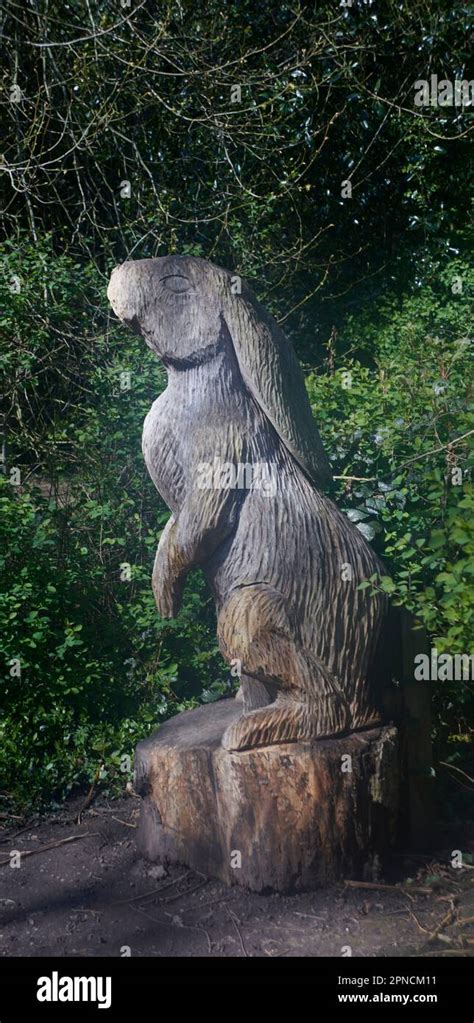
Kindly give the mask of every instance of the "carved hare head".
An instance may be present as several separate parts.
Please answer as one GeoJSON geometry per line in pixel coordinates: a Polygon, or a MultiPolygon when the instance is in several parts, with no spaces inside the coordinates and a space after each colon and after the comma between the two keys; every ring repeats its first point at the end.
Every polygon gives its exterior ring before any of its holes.
{"type": "Polygon", "coordinates": [[[147,343],[166,364],[184,369],[212,357],[223,331],[230,337],[244,383],[290,452],[313,482],[320,485],[330,479],[330,469],[311,410],[301,370],[293,348],[274,320],[259,303],[243,280],[201,258],[171,255],[165,257],[126,262],[114,269],[109,283],[108,297],[117,316],[145,339],[147,343]]]}
{"type": "Polygon", "coordinates": [[[217,281],[211,263],[192,257],[168,256],[159,258],[125,262],[112,272],[108,290],[109,300],[118,317],[143,336],[148,344],[161,359],[173,361],[186,360],[200,350],[214,345],[219,337],[220,329],[219,311],[221,303],[215,294],[217,281]]]}

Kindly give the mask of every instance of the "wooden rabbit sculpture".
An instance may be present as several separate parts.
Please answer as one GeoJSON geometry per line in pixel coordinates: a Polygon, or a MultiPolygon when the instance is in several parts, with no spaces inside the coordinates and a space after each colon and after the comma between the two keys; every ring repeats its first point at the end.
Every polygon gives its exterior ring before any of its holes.
{"type": "Polygon", "coordinates": [[[357,586],[380,569],[379,561],[359,531],[319,489],[331,476],[294,350],[272,317],[262,308],[244,282],[201,258],[172,256],[126,262],[113,270],[107,295],[117,316],[141,335],[166,367],[169,384],[153,405],[144,422],[143,451],[149,473],[172,514],[162,534],[156,554],[152,582],[159,613],[168,619],[177,615],[188,571],[200,565],[217,602],[219,646],[227,663],[241,666],[242,716],[224,733],[223,746],[232,750],[329,737],[380,723],[382,689],[388,682],[377,666],[387,614],[386,597],[357,586]]]}

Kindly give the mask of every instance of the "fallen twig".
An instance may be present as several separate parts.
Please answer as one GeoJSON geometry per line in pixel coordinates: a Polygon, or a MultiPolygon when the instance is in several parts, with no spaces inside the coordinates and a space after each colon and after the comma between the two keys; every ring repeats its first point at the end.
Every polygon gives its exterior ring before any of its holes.
{"type": "Polygon", "coordinates": [[[176,879],[160,887],[150,891],[150,892],[135,896],[129,899],[120,900],[110,904],[113,906],[128,904],[145,899],[158,894],[172,887],[188,877],[192,871],[188,871],[176,879]]]}
{"type": "Polygon", "coordinates": [[[102,767],[102,763],[97,769],[96,774],[94,778],[91,786],[85,800],[78,813],[76,823],[81,825],[81,818],[83,813],[90,805],[93,799],[94,795],[95,787],[99,779],[102,767]]]}
{"type": "MultiPolygon", "coordinates": [[[[17,854],[23,857],[31,856],[51,850],[61,846],[81,839],[87,837],[97,837],[99,833],[88,832],[77,835],[73,835],[53,843],[49,843],[37,849],[31,850],[16,850],[17,854]]],[[[11,855],[0,861],[0,866],[11,864],[11,855]]]]}
{"type": "Polygon", "coordinates": [[[233,896],[231,895],[225,895],[223,896],[209,901],[205,903],[201,903],[199,908],[202,909],[216,905],[216,904],[232,900],[233,896]]]}
{"type": "Polygon", "coordinates": [[[349,887],[360,888],[375,890],[385,890],[393,892],[398,892],[409,895],[414,894],[419,894],[430,895],[433,893],[432,888],[420,886],[412,886],[390,885],[372,882],[368,882],[345,880],[344,884],[349,887]]]}
{"type": "Polygon", "coordinates": [[[230,917],[236,931],[238,935],[240,943],[244,957],[248,957],[248,955],[243,938],[242,934],[239,928],[237,921],[238,919],[234,913],[230,908],[226,906],[227,913],[230,917]]]}
{"type": "Polygon", "coordinates": [[[419,921],[413,911],[409,910],[410,915],[422,932],[428,935],[428,940],[430,943],[434,941],[439,940],[449,943],[453,942],[453,938],[442,933],[445,928],[457,922],[457,910],[452,900],[451,902],[450,909],[436,926],[434,930],[424,927],[419,921]]]}
{"type": "Polygon", "coordinates": [[[34,826],[32,822],[19,830],[12,830],[5,834],[0,840],[0,844],[4,844],[12,838],[18,837],[28,831],[31,831],[34,826]]]}
{"type": "Polygon", "coordinates": [[[429,938],[430,942],[438,939],[442,940],[451,941],[452,939],[448,936],[441,933],[445,927],[450,926],[457,921],[457,911],[453,903],[446,914],[437,926],[435,931],[432,932],[429,938]]]}
{"type": "Polygon", "coordinates": [[[196,891],[203,887],[208,883],[207,878],[196,885],[192,888],[188,888],[185,892],[179,892],[164,900],[165,904],[169,904],[171,902],[195,892],[196,891]]]}
{"type": "Polygon", "coordinates": [[[440,761],[440,765],[445,767],[449,769],[449,770],[453,770],[464,776],[474,787],[474,779],[461,769],[455,765],[440,761]]]}
{"type": "Polygon", "coordinates": [[[410,910],[408,910],[409,913],[412,918],[415,922],[419,929],[421,931],[426,934],[430,934],[433,932],[431,932],[420,923],[416,916],[414,912],[410,910]]]}
{"type": "Polygon", "coordinates": [[[420,955],[414,955],[413,958],[422,958],[436,956],[452,955],[461,956],[472,957],[474,956],[474,952],[464,951],[459,948],[451,949],[431,951],[427,951],[420,955]]]}

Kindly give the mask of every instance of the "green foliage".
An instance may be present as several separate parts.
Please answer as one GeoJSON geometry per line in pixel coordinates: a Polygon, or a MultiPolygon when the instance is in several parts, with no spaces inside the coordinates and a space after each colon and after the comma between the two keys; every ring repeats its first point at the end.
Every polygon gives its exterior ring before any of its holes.
{"type": "MultiPolygon", "coordinates": [[[[429,275],[400,300],[392,296],[347,321],[336,346],[330,345],[330,372],[308,376],[309,397],[332,459],[337,482],[336,500],[383,556],[390,572],[381,582],[393,602],[409,609],[424,626],[438,653],[470,654],[474,638],[474,424],[472,310],[474,272],[459,260],[447,267],[433,266],[429,275]]],[[[461,681],[436,683],[437,727],[446,730],[471,726],[474,703],[473,684],[461,681]]]]}
{"type": "Polygon", "coordinates": [[[0,479],[3,587],[0,602],[1,646],[6,668],[3,684],[0,772],[8,796],[18,803],[65,795],[74,785],[92,781],[103,763],[102,783],[124,784],[123,757],[132,756],[134,743],[162,719],[195,702],[210,678],[221,694],[226,688],[226,670],[216,651],[213,604],[199,574],[190,580],[182,613],[176,622],[162,622],[156,611],[150,585],[151,569],[160,533],[168,515],[146,473],[141,454],[140,434],[143,417],[164,383],[157,362],[140,341],[121,329],[111,329],[104,314],[99,325],[86,318],[96,290],[104,307],[103,285],[91,268],[81,269],[64,256],[50,288],[40,262],[28,249],[13,260],[8,252],[8,273],[4,274],[2,326],[9,340],[5,353],[11,421],[22,425],[10,434],[5,473],[0,479]],[[9,273],[21,270],[29,267],[20,294],[9,291],[9,273]]]}

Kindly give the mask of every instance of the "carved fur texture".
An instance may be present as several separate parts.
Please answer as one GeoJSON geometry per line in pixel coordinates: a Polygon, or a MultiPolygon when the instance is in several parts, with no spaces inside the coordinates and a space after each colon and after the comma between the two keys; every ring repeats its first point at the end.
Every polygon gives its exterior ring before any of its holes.
{"type": "Polygon", "coordinates": [[[334,736],[380,722],[382,691],[388,681],[379,665],[388,605],[385,596],[358,589],[359,584],[381,569],[378,559],[359,531],[320,490],[331,473],[311,411],[298,361],[292,346],[243,281],[202,259],[173,256],[127,262],[113,270],[107,294],[117,315],[142,335],[168,370],[168,387],[153,405],[144,423],[143,450],[149,473],[172,514],[158,544],[152,580],[158,610],[165,618],[177,615],[188,571],[200,565],[217,602],[219,647],[228,663],[240,663],[242,674],[243,714],[224,734],[224,747],[234,750],[334,736]]]}

